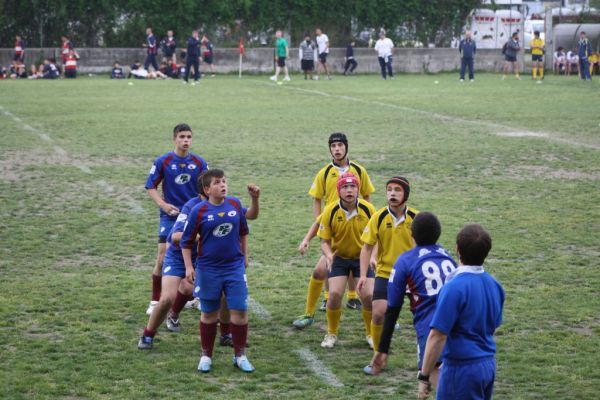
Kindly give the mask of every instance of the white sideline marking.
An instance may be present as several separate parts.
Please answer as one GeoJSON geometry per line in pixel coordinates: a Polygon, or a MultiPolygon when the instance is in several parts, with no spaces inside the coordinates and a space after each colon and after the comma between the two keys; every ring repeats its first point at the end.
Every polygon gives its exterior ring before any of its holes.
{"type": "Polygon", "coordinates": [[[295,353],[302,359],[304,360],[306,364],[313,372],[316,375],[322,379],[331,386],[336,387],[343,387],[344,385],[335,375],[332,371],[328,368],[318,359],[316,355],[306,348],[303,348],[292,351],[295,353]]]}
{"type": "Polygon", "coordinates": [[[264,308],[260,303],[251,297],[248,297],[248,305],[252,312],[257,315],[260,319],[264,321],[268,321],[272,319],[272,317],[269,311],[264,308]]]}
{"type": "MultiPolygon", "coordinates": [[[[394,104],[377,101],[373,101],[345,95],[338,95],[316,90],[299,88],[290,86],[284,86],[283,89],[292,90],[314,94],[321,96],[328,97],[337,98],[349,101],[385,107],[436,118],[440,120],[463,124],[478,125],[487,127],[498,131],[493,131],[488,133],[498,136],[507,137],[529,137],[542,138],[547,140],[579,147],[583,147],[596,150],[600,150],[600,145],[591,144],[555,136],[547,133],[523,130],[488,121],[472,120],[413,108],[394,104]]],[[[255,79],[248,80],[260,84],[279,88],[282,86],[274,86],[269,82],[265,82],[255,79]]]]}
{"type": "MultiPolygon", "coordinates": [[[[144,208],[133,199],[128,197],[125,201],[131,211],[137,214],[142,214],[145,212],[144,208]]],[[[52,142],[52,138],[46,133],[40,131],[28,124],[24,124],[23,129],[30,132],[36,132],[41,139],[48,142],[52,142]]],[[[113,192],[116,190],[104,180],[99,180],[95,182],[107,193],[113,192]]],[[[15,122],[22,122],[22,120],[0,105],[0,109],[5,116],[12,117],[15,122]]],[[[92,174],[92,170],[86,164],[72,164],[78,169],[87,174],[92,174]]],[[[68,154],[66,150],[56,144],[53,148],[55,152],[61,156],[67,156],[68,154]]]]}

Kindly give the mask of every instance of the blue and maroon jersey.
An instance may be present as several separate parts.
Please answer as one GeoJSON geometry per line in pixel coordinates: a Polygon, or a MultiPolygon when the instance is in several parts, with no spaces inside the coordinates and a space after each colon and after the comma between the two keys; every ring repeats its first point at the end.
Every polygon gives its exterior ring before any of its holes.
{"type": "Polygon", "coordinates": [[[211,41],[207,40],[204,44],[204,49],[203,56],[207,57],[213,55],[213,52],[214,46],[211,41]]]}
{"type": "Polygon", "coordinates": [[[429,334],[429,326],[435,310],[438,294],[445,282],[448,275],[457,268],[456,263],[443,247],[436,244],[427,246],[418,246],[400,255],[393,267],[388,284],[388,307],[402,307],[407,287],[410,292],[409,296],[414,326],[418,337],[429,334]]]}
{"type": "Polygon", "coordinates": [[[233,269],[245,266],[244,255],[241,250],[240,238],[248,234],[249,230],[245,214],[239,199],[228,195],[220,205],[214,205],[208,201],[204,201],[196,205],[188,215],[181,241],[181,247],[190,249],[197,245],[197,257],[195,263],[196,268],[218,268],[233,269]],[[196,235],[199,235],[199,242],[195,242],[196,235]]]}
{"type": "Polygon", "coordinates": [[[23,40],[22,39],[20,40],[15,40],[14,50],[16,56],[22,56],[24,52],[25,48],[25,45],[23,40]]]}
{"type": "Polygon", "coordinates": [[[157,54],[156,38],[155,37],[153,34],[149,34],[147,38],[147,54],[157,54]]]}
{"type": "MultiPolygon", "coordinates": [[[[198,186],[197,182],[198,176],[208,169],[208,165],[205,160],[195,154],[189,153],[184,157],[179,157],[173,150],[157,158],[154,162],[149,174],[145,187],[147,189],[157,189],[160,183],[162,182],[163,197],[166,202],[173,205],[181,210],[184,204],[192,198],[198,196],[198,186]]],[[[167,214],[160,208],[160,216],[167,216],[167,214]]]]}

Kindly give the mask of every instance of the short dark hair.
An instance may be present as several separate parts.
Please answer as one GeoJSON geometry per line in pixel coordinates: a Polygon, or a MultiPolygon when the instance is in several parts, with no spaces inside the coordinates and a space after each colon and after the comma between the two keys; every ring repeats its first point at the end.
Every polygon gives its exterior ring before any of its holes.
{"type": "Polygon", "coordinates": [[[456,241],[457,249],[461,262],[465,265],[482,265],[492,247],[492,239],[488,232],[479,224],[467,224],[457,235],[456,241]]]}
{"type": "Polygon", "coordinates": [[[205,195],[204,188],[210,187],[213,178],[223,178],[225,175],[223,170],[217,169],[210,169],[202,173],[198,178],[198,184],[200,191],[201,189],[201,193],[207,197],[209,197],[205,195]]]}
{"type": "Polygon", "coordinates": [[[191,127],[187,124],[183,123],[176,125],[173,130],[173,138],[175,139],[177,136],[179,132],[185,132],[187,131],[192,132],[192,131],[191,127]]]}
{"type": "Polygon", "coordinates": [[[517,36],[518,36],[519,32],[515,32],[513,33],[512,33],[511,37],[514,38],[517,36]]]}
{"type": "Polygon", "coordinates": [[[436,215],[430,212],[419,212],[411,224],[412,235],[417,245],[420,246],[432,245],[436,243],[441,234],[441,225],[439,220],[436,215]]]}

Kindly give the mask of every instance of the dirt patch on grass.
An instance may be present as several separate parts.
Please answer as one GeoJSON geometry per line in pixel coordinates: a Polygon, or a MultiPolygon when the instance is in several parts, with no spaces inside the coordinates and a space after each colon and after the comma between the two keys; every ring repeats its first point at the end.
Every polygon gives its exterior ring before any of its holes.
{"type": "Polygon", "coordinates": [[[516,180],[521,180],[540,179],[538,178],[556,180],[579,181],[583,180],[592,181],[600,180],[600,172],[587,172],[575,170],[555,169],[545,166],[523,165],[508,168],[502,174],[516,180]]]}

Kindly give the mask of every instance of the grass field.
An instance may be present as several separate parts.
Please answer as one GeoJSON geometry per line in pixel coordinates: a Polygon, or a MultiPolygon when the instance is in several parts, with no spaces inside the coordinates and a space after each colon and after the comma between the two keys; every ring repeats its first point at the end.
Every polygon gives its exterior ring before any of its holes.
{"type": "Polygon", "coordinates": [[[467,222],[479,222],[489,230],[495,242],[486,268],[502,282],[507,293],[503,325],[498,332],[496,399],[590,399],[599,397],[600,295],[600,84],[550,76],[539,86],[529,80],[501,82],[498,75],[479,74],[475,84],[459,84],[454,74],[431,76],[400,76],[393,82],[365,76],[313,82],[297,78],[279,87],[264,77],[221,77],[204,79],[199,87],[184,86],[178,81],[134,81],[134,86],[100,77],[56,81],[0,81],[0,117],[0,398],[231,398],[414,398],[416,394],[415,337],[408,308],[401,313],[402,331],[394,337],[389,368],[379,377],[366,377],[361,372],[372,356],[363,338],[360,312],[344,311],[339,343],[333,352],[319,348],[326,329],[325,313],[318,314],[314,326],[300,333],[291,327],[292,319],[303,312],[307,281],[319,251],[314,239],[309,256],[301,257],[295,249],[311,222],[311,201],[307,193],[315,173],[328,162],[327,135],[336,130],[349,134],[351,157],[366,166],[377,189],[373,200],[377,208],[384,206],[384,180],[393,174],[405,175],[412,181],[411,205],[439,214],[443,227],[442,244],[451,249],[456,232],[467,222]],[[247,376],[231,367],[231,349],[217,347],[212,374],[198,375],[198,311],[182,313],[183,332],[177,335],[161,330],[153,352],[137,351],[136,342],[147,319],[144,313],[150,296],[150,275],[155,254],[157,209],[142,189],[153,158],[171,149],[172,126],[185,121],[194,129],[193,150],[228,173],[231,193],[249,202],[243,186],[250,181],[262,186],[261,218],[251,223],[249,284],[252,301],[249,356],[258,371],[247,376]],[[305,359],[318,358],[320,375],[313,371],[305,359]]]}

